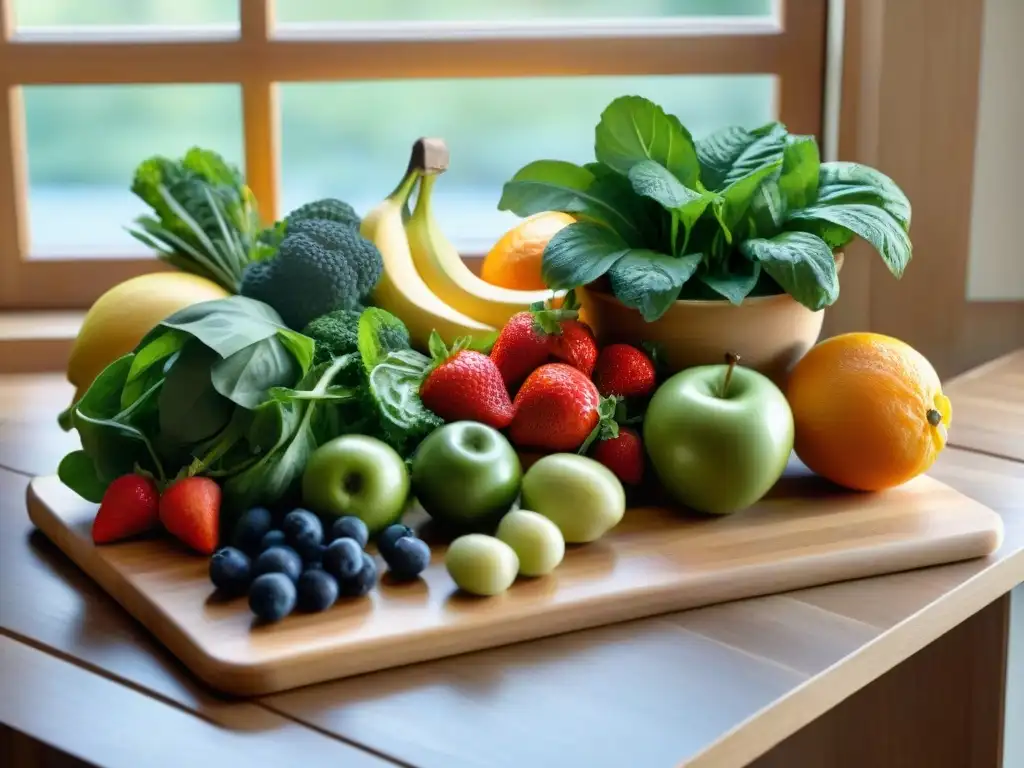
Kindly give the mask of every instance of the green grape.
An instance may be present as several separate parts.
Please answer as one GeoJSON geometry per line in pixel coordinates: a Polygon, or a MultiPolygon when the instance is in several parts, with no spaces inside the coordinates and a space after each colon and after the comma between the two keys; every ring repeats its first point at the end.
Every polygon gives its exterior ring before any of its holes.
{"type": "Polygon", "coordinates": [[[565,551],[565,541],[559,528],[548,518],[536,512],[520,509],[506,514],[502,519],[496,531],[497,538],[509,545],[515,552],[519,561],[519,573],[525,576],[541,576],[549,573],[562,562],[565,551]]]}
{"type": "Polygon", "coordinates": [[[482,596],[491,596],[499,594],[508,589],[514,581],[518,572],[519,562],[515,551],[505,543],[494,537],[476,533],[460,536],[451,543],[445,557],[446,568],[458,587],[469,593],[482,596]]]}

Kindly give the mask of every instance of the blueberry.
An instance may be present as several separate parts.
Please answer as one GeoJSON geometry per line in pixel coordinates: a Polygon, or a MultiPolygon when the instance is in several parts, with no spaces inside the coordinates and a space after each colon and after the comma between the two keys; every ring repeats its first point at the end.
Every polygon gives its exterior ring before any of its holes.
{"type": "Polygon", "coordinates": [[[369,554],[361,551],[361,567],[355,576],[344,579],[339,579],[339,591],[342,596],[349,597],[357,597],[365,595],[373,589],[377,581],[377,569],[375,561],[369,554]]]}
{"type": "Polygon", "coordinates": [[[253,572],[255,576],[276,572],[284,574],[294,582],[297,581],[302,571],[302,561],[298,553],[286,546],[274,546],[260,554],[255,561],[253,572]]]}
{"type": "Polygon", "coordinates": [[[283,519],[281,527],[285,535],[287,544],[300,552],[303,546],[319,545],[323,540],[323,527],[319,518],[313,513],[304,509],[295,509],[287,514],[283,519]]]}
{"type": "Polygon", "coordinates": [[[324,570],[338,579],[350,578],[356,575],[362,566],[362,557],[363,551],[355,540],[347,538],[334,540],[327,548],[323,557],[323,566],[324,570]]]}
{"type": "Polygon", "coordinates": [[[233,546],[252,556],[262,551],[261,542],[263,538],[271,529],[273,524],[271,512],[263,507],[254,507],[243,513],[236,523],[232,531],[231,542],[233,546]]]}
{"type": "Polygon", "coordinates": [[[297,594],[295,585],[284,573],[263,573],[253,581],[249,590],[249,606],[253,613],[259,618],[266,621],[278,621],[292,612],[296,606],[297,594]]]}
{"type": "Polygon", "coordinates": [[[276,546],[284,546],[286,543],[285,534],[280,530],[275,529],[267,532],[261,540],[260,551],[265,551],[270,548],[276,546]]]}
{"type": "Polygon", "coordinates": [[[403,580],[416,578],[429,565],[431,554],[429,546],[420,539],[407,536],[403,536],[396,541],[389,550],[389,557],[385,558],[390,571],[395,578],[403,580]]]}
{"type": "Polygon", "coordinates": [[[297,548],[303,563],[304,567],[308,567],[313,564],[321,565],[326,548],[323,544],[316,544],[312,545],[307,544],[297,548]]]}
{"type": "Polygon", "coordinates": [[[251,578],[251,563],[249,558],[245,553],[234,547],[223,547],[215,552],[212,556],[209,563],[209,573],[211,581],[215,587],[226,594],[235,595],[243,594],[250,584],[251,578]]]}
{"type": "Polygon", "coordinates": [[[393,524],[384,530],[377,538],[378,549],[386,561],[389,557],[395,542],[402,537],[415,537],[415,533],[407,526],[400,524],[393,524]]]}
{"type": "Polygon", "coordinates": [[[332,525],[330,533],[330,542],[342,538],[349,538],[355,540],[359,544],[360,548],[364,548],[367,544],[369,537],[368,529],[366,525],[360,518],[353,516],[344,516],[336,519],[332,525]]]}
{"type": "Polygon", "coordinates": [[[324,611],[332,606],[338,598],[339,592],[338,583],[333,576],[322,570],[308,570],[300,576],[297,587],[297,604],[300,610],[312,612],[324,611]]]}

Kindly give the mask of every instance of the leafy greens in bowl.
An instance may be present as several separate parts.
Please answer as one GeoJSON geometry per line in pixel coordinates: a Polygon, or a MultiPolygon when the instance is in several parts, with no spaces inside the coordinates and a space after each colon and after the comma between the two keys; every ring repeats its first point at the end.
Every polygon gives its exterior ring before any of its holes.
{"type": "Polygon", "coordinates": [[[504,186],[498,208],[524,217],[544,211],[563,211],[578,219],[551,238],[544,252],[541,274],[550,289],[566,290],[606,280],[612,294],[625,305],[638,310],[647,322],[660,318],[677,299],[724,299],[739,305],[746,297],[784,292],[813,311],[833,304],[840,294],[834,252],[858,236],[872,244],[894,276],[900,278],[913,252],[908,234],[912,209],[906,196],[890,178],[871,167],[849,162],[821,162],[815,137],[790,134],[782,123],[772,122],[752,130],[730,125],[696,141],[678,119],[642,96],[622,96],[603,111],[595,133],[595,161],[582,165],[559,160],[537,160],[523,167],[504,186]]]}

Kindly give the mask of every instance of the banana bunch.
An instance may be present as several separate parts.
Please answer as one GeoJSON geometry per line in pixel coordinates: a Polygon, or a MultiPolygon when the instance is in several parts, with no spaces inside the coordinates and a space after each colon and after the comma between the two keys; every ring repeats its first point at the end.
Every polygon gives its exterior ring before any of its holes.
{"type": "Polygon", "coordinates": [[[362,235],[375,243],[383,257],[383,274],[371,298],[374,304],[398,316],[408,327],[413,346],[425,350],[431,333],[435,329],[449,345],[459,336],[471,336],[476,340],[492,335],[513,315],[529,308],[532,304],[554,298],[558,295],[548,290],[532,291],[512,290],[486,283],[468,268],[451,242],[445,236],[432,213],[431,196],[438,175],[448,167],[448,150],[438,139],[421,139],[415,143],[406,174],[394,191],[363,218],[360,230],[362,235]],[[409,212],[409,199],[418,183],[419,190],[414,209],[409,212]]]}

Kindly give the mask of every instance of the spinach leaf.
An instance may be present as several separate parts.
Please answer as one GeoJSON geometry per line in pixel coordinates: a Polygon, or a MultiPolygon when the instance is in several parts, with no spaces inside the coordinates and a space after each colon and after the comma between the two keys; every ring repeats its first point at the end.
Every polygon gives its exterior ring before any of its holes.
{"type": "Polygon", "coordinates": [[[153,366],[169,357],[180,350],[188,339],[189,335],[181,331],[170,329],[157,325],[158,332],[147,334],[149,340],[137,345],[132,365],[127,378],[128,383],[137,380],[153,366]]]}
{"type": "Polygon", "coordinates": [[[77,450],[69,453],[63,458],[59,465],[57,474],[62,483],[83,498],[94,503],[99,503],[102,499],[108,485],[97,473],[94,462],[84,450],[77,450]]]}
{"type": "Polygon", "coordinates": [[[778,170],[782,163],[780,159],[769,164],[761,166],[730,183],[721,190],[720,201],[713,204],[713,211],[722,228],[726,241],[730,243],[738,233],[737,229],[753,200],[755,193],[760,185],[778,170]]]}
{"type": "Polygon", "coordinates": [[[831,249],[817,236],[804,232],[784,232],[771,239],[757,238],[745,241],[741,246],[742,253],[751,259],[759,262],[764,270],[788,293],[801,304],[815,311],[830,305],[839,297],[839,286],[836,265],[831,249]]]}
{"type": "Polygon", "coordinates": [[[152,341],[157,333],[161,334],[168,328],[183,332],[198,340],[223,358],[228,357],[241,349],[287,329],[279,314],[263,302],[237,295],[225,298],[202,302],[185,308],[175,313],[163,321],[142,340],[144,345],[152,341]]]}
{"type": "Polygon", "coordinates": [[[627,244],[619,235],[605,227],[587,222],[576,222],[563,228],[550,239],[544,251],[542,262],[542,276],[546,285],[555,290],[575,288],[589,283],[605,274],[618,259],[622,257],[628,248],[627,244]]]}
{"type": "Polygon", "coordinates": [[[369,390],[380,411],[382,419],[385,439],[403,455],[407,455],[428,433],[442,425],[443,421],[423,405],[419,395],[420,386],[432,363],[431,359],[413,350],[400,350],[388,354],[385,359],[374,367],[369,376],[369,390]]]}
{"type": "Polygon", "coordinates": [[[699,191],[687,187],[665,168],[657,162],[647,160],[636,164],[630,169],[628,177],[635,192],[656,201],[671,214],[672,220],[670,236],[670,246],[672,254],[685,253],[687,244],[694,225],[710,204],[719,199],[719,195],[705,190],[699,191]],[[679,225],[684,229],[684,239],[681,248],[677,247],[678,231],[679,225]]]}
{"type": "Polygon", "coordinates": [[[701,182],[710,190],[721,191],[730,185],[757,170],[782,160],[787,132],[784,126],[776,122],[772,122],[753,130],[732,126],[718,130],[695,144],[701,170],[701,182]]]}
{"type": "Polygon", "coordinates": [[[211,376],[211,369],[219,360],[217,353],[192,339],[182,350],[179,357],[166,376],[159,398],[159,424],[162,441],[167,446],[177,445],[184,446],[209,438],[223,428],[231,417],[233,404],[215,389],[211,376]]]}
{"type": "Polygon", "coordinates": [[[677,298],[683,285],[696,271],[702,260],[701,254],[677,257],[646,250],[628,249],[610,269],[609,276],[613,293],[620,302],[638,310],[646,321],[650,322],[662,316],[677,298]]]}
{"type": "Polygon", "coordinates": [[[911,204],[906,196],[890,177],[870,167],[850,162],[829,162],[821,165],[819,173],[817,198],[813,201],[820,205],[866,204],[880,207],[890,214],[905,230],[909,230],[911,219],[911,204]]]}
{"type": "Polygon", "coordinates": [[[565,161],[541,160],[529,164],[518,171],[504,186],[498,209],[511,211],[520,216],[524,217],[547,211],[560,211],[607,225],[627,237],[640,238],[643,234],[637,224],[617,207],[622,201],[617,192],[617,188],[607,183],[597,183],[607,178],[598,179],[589,170],[565,161]]]}
{"type": "Polygon", "coordinates": [[[372,307],[361,312],[358,323],[357,340],[358,351],[367,374],[391,352],[409,348],[409,340],[407,328],[399,318],[383,309],[372,307]]]}
{"type": "Polygon", "coordinates": [[[300,366],[285,345],[281,336],[274,335],[250,345],[222,360],[215,360],[210,371],[210,379],[215,390],[229,400],[246,409],[255,409],[266,397],[269,389],[295,384],[302,376],[300,366]]]}
{"type": "Polygon", "coordinates": [[[779,232],[784,225],[786,214],[786,204],[777,180],[767,179],[756,190],[749,206],[748,215],[750,223],[748,237],[755,237],[770,238],[779,232]]]}
{"type": "Polygon", "coordinates": [[[152,472],[159,477],[163,478],[163,469],[150,441],[138,426],[142,419],[152,408],[163,382],[155,385],[126,409],[120,409],[120,395],[133,361],[133,353],[118,359],[106,367],[71,411],[70,417],[72,426],[78,431],[84,453],[92,460],[96,478],[105,486],[120,476],[132,472],[137,465],[152,472]]]}
{"type": "Polygon", "coordinates": [[[595,154],[598,161],[623,175],[627,175],[632,167],[642,161],[649,160],[660,164],[686,186],[694,187],[698,181],[699,165],[692,138],[676,116],[666,114],[658,105],[640,96],[625,96],[616,99],[603,111],[595,132],[595,154]]]}
{"type": "Polygon", "coordinates": [[[726,299],[734,305],[739,305],[754,289],[761,274],[761,263],[747,259],[736,259],[741,263],[739,267],[733,267],[728,270],[702,270],[696,278],[716,294],[726,299]]]}
{"type": "Polygon", "coordinates": [[[864,203],[836,205],[818,205],[805,209],[791,212],[788,216],[788,222],[795,229],[820,235],[823,231],[834,238],[836,225],[870,242],[881,256],[889,270],[897,278],[901,277],[912,256],[912,244],[906,231],[897,220],[883,209],[864,203]]]}
{"type": "Polygon", "coordinates": [[[278,331],[278,337],[283,345],[291,354],[299,365],[302,377],[308,372],[312,365],[315,353],[315,343],[313,339],[293,330],[285,328],[278,331]]]}
{"type": "Polygon", "coordinates": [[[791,208],[802,208],[813,203],[817,196],[819,179],[820,159],[817,143],[813,136],[788,136],[783,151],[781,172],[777,181],[778,187],[787,206],[791,208]]]}

